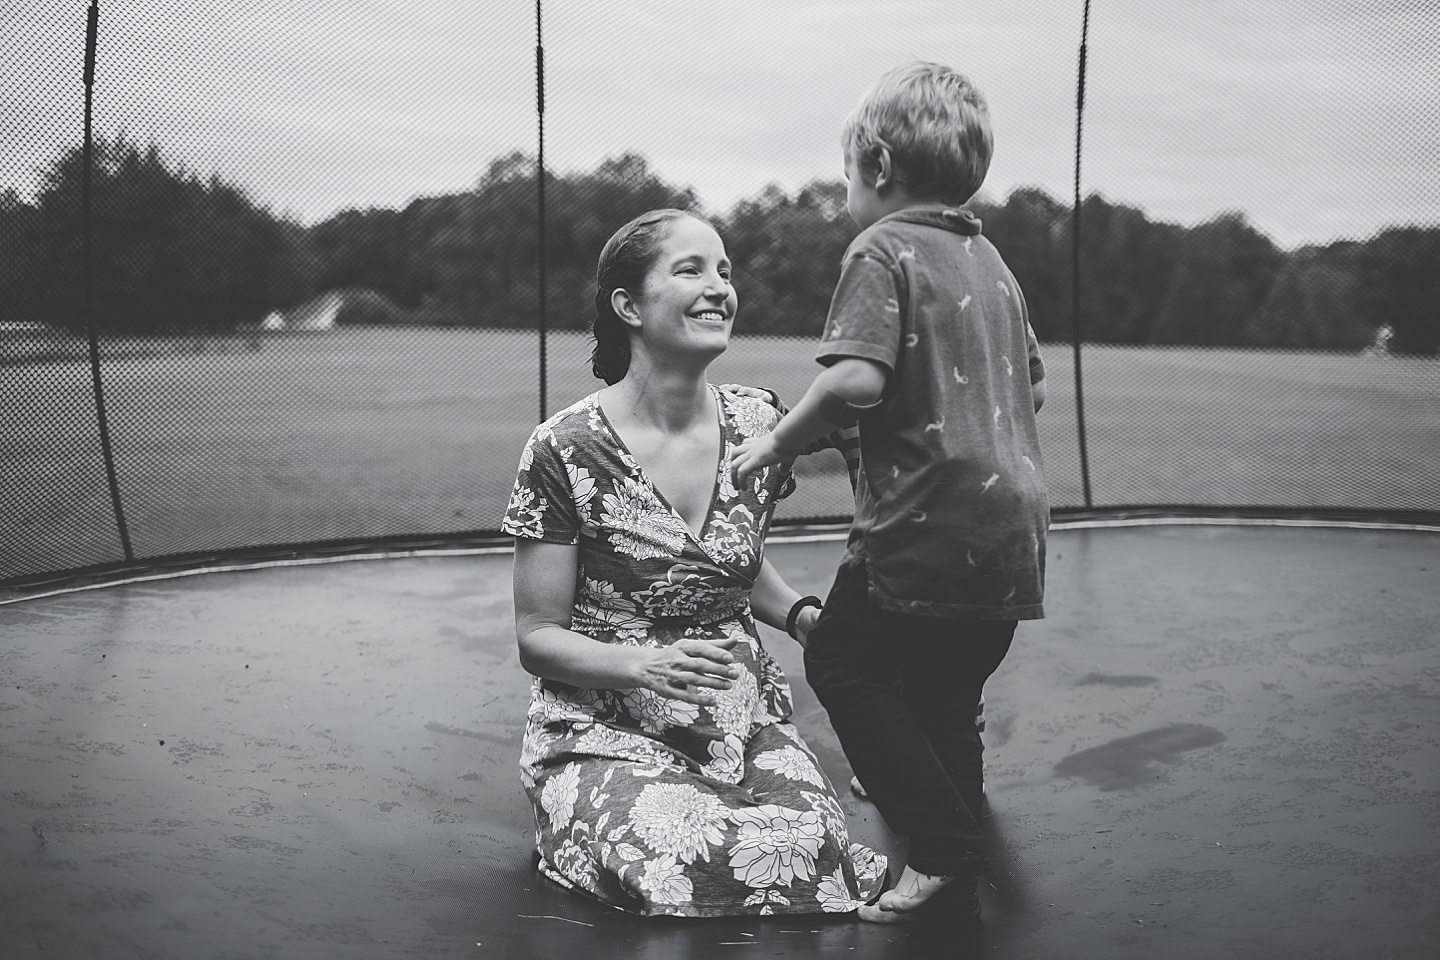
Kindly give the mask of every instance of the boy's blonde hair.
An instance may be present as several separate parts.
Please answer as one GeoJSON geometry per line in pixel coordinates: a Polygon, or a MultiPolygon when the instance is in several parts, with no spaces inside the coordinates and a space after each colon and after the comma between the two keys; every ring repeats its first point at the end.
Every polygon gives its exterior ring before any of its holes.
{"type": "Polygon", "coordinates": [[[864,96],[846,120],[841,141],[863,175],[872,179],[878,168],[878,148],[889,148],[897,180],[916,193],[928,194],[947,203],[962,204],[977,192],[987,172],[994,147],[987,106],[981,93],[965,75],[938,63],[918,61],[888,70],[864,96]]]}

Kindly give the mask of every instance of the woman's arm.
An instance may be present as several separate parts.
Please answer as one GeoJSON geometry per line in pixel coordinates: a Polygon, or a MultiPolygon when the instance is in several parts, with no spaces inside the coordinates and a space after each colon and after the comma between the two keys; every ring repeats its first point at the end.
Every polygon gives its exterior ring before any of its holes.
{"type": "Polygon", "coordinates": [[[667,697],[701,705],[713,705],[714,696],[697,688],[727,689],[738,671],[728,650],[736,640],[686,640],[661,648],[602,643],[570,629],[578,566],[578,546],[516,538],[513,583],[516,629],[521,665],[532,675],[588,689],[626,689],[643,687],[667,697]]]}
{"type": "MultiPolygon", "coordinates": [[[[750,596],[751,610],[756,619],[780,630],[785,630],[788,615],[795,602],[801,599],[801,595],[787,584],[768,559],[763,561],[750,596]]],[[[803,648],[810,630],[819,618],[820,609],[813,607],[804,607],[796,619],[796,638],[803,648]]]]}

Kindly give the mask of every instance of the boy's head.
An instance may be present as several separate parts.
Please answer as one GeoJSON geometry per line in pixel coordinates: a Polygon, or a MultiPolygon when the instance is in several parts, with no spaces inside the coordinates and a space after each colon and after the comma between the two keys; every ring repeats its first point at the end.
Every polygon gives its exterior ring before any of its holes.
{"type": "Polygon", "coordinates": [[[841,135],[848,168],[858,172],[870,189],[878,185],[883,195],[887,183],[900,187],[910,202],[925,201],[960,205],[976,194],[987,172],[993,148],[988,108],[980,92],[965,75],[938,63],[917,61],[891,69],[878,80],[847,118],[841,135]]]}

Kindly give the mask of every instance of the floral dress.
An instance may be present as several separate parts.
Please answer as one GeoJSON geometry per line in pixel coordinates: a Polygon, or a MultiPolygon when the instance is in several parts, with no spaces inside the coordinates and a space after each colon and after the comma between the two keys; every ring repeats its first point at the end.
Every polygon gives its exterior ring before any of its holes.
{"type": "Polygon", "coordinates": [[[768,403],[711,389],[720,412],[722,443],[707,520],[697,537],[651,483],[591,395],[536,427],[524,450],[503,529],[512,536],[580,546],[572,629],[602,642],[661,647],[685,639],[738,638],[731,651],[743,673],[709,708],[663,697],[647,689],[587,689],[535,678],[520,762],[522,779],[533,805],[541,873],[631,913],[694,916],[846,912],[880,892],[887,860],[848,838],[845,816],[831,784],[793,724],[790,688],[779,666],[762,645],[750,612],[748,595],[761,566],[763,541],[775,503],[794,485],[787,468],[766,468],[738,489],[729,476],[730,450],[741,441],[772,430],[779,416],[768,403]]]}

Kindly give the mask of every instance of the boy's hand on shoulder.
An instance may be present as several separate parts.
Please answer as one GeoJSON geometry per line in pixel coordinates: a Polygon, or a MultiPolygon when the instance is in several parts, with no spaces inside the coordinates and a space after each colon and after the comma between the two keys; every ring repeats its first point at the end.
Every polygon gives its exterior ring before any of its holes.
{"type": "Polygon", "coordinates": [[[736,485],[743,485],[753,475],[762,469],[782,462],[786,458],[775,444],[772,433],[745,441],[733,448],[731,455],[730,466],[736,485]]]}

